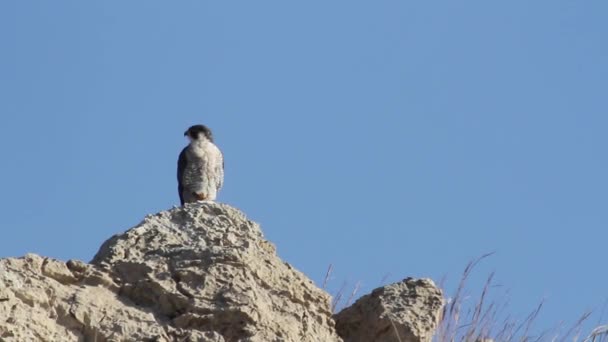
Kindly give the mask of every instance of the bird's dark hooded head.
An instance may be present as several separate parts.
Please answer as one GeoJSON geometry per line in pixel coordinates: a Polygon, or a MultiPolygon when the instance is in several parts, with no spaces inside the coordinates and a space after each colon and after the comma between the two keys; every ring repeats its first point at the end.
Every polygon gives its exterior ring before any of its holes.
{"type": "Polygon", "coordinates": [[[203,125],[194,125],[189,128],[183,135],[188,137],[192,140],[200,140],[204,138],[208,139],[211,142],[213,142],[213,138],[211,130],[207,127],[203,125]]]}

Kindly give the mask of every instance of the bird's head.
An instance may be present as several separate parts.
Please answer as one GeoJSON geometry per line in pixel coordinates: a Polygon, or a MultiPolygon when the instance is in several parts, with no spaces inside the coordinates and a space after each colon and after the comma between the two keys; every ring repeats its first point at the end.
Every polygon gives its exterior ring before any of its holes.
{"type": "Polygon", "coordinates": [[[207,140],[211,142],[213,142],[213,138],[211,130],[207,127],[203,125],[195,125],[188,128],[188,129],[184,134],[185,137],[186,135],[191,142],[196,141],[202,141],[207,140]]]}

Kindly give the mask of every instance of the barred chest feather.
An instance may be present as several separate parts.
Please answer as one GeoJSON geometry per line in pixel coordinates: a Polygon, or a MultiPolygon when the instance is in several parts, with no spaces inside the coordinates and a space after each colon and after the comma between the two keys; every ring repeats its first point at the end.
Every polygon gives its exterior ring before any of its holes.
{"type": "Polygon", "coordinates": [[[185,191],[206,194],[212,200],[216,199],[217,193],[223,182],[223,157],[221,152],[216,145],[208,141],[191,143],[186,151],[186,155],[188,162],[184,172],[182,181],[185,191]]]}

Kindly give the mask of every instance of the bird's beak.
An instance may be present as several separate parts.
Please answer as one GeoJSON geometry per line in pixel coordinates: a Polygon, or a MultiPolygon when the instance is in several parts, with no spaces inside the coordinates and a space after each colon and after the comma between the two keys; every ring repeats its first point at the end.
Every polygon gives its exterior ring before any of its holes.
{"type": "Polygon", "coordinates": [[[188,134],[187,130],[185,133],[184,131],[184,136],[187,136],[188,134]]]}

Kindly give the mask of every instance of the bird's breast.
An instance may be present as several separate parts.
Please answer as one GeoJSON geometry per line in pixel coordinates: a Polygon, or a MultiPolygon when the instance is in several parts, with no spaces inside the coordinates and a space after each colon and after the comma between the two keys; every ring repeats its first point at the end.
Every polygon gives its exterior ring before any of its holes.
{"type": "Polygon", "coordinates": [[[202,183],[210,184],[211,183],[216,183],[214,179],[221,175],[216,175],[217,171],[221,169],[222,159],[221,153],[217,147],[211,144],[205,144],[207,145],[195,147],[193,145],[187,152],[187,157],[188,163],[184,171],[184,177],[183,181],[188,185],[198,186],[202,183]]]}

